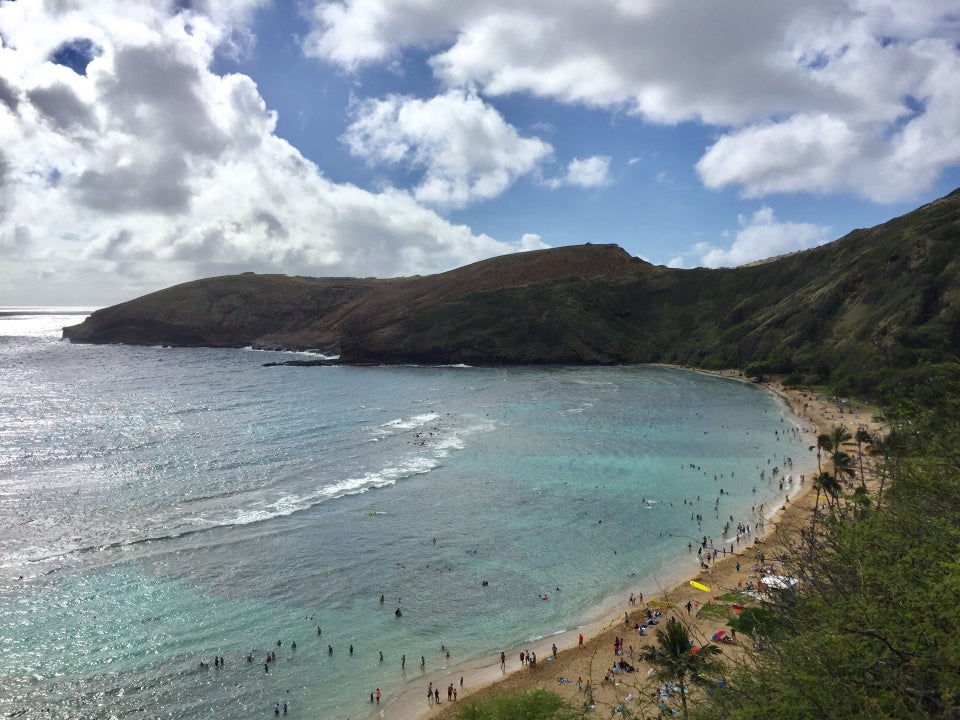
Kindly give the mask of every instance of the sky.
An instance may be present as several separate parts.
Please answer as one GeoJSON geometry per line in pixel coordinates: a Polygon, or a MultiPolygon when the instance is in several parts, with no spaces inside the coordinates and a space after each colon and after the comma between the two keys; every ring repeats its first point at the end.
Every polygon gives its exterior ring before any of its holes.
{"type": "Polygon", "coordinates": [[[177,0],[0,0],[0,305],[109,305],[196,278],[250,271],[315,276],[388,277],[434,273],[505,253],[584,243],[614,243],[650,263],[682,268],[735,266],[811,247],[902,214],[960,187],[960,0],[177,0]]]}

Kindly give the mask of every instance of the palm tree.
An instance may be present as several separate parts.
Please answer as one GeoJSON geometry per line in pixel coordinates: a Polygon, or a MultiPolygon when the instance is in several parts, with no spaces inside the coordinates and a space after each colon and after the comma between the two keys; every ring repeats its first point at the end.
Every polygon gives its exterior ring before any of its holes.
{"type": "MultiPolygon", "coordinates": [[[[820,470],[819,456],[821,448],[830,453],[834,471],[833,479],[837,489],[842,475],[853,476],[852,460],[848,454],[842,450],[843,444],[853,439],[848,430],[842,424],[833,427],[830,433],[819,435],[817,444],[818,452],[818,470],[821,476],[824,474],[820,470]]],[[[822,477],[817,480],[822,482],[822,477]]]]}
{"type": "Polygon", "coordinates": [[[825,451],[830,452],[832,449],[832,440],[830,435],[826,434],[818,434],[816,449],[817,449],[818,469],[818,474],[822,471],[821,464],[821,451],[825,451]]]}
{"type": "Polygon", "coordinates": [[[840,494],[842,489],[836,477],[826,472],[821,472],[814,481],[817,488],[817,492],[815,508],[819,506],[819,500],[821,489],[827,500],[829,509],[832,511],[840,494]]]}
{"type": "Polygon", "coordinates": [[[873,466],[879,471],[879,489],[876,504],[878,511],[882,506],[882,500],[886,478],[890,469],[889,465],[891,460],[890,447],[891,436],[888,434],[875,440],[871,444],[871,454],[883,458],[873,466]]]}
{"type": "Polygon", "coordinates": [[[866,490],[865,480],[863,468],[863,457],[862,446],[865,444],[871,444],[872,439],[868,431],[862,426],[857,429],[855,434],[855,438],[857,445],[861,484],[861,489],[866,490]]]}
{"type": "Polygon", "coordinates": [[[830,434],[831,446],[831,452],[838,452],[843,444],[852,440],[852,436],[845,426],[841,425],[834,426],[830,434]]]}
{"type": "Polygon", "coordinates": [[[848,453],[838,450],[833,453],[832,461],[834,472],[834,479],[839,483],[843,476],[852,477],[855,475],[852,458],[848,453]]]}
{"type": "Polygon", "coordinates": [[[656,667],[663,676],[675,681],[680,691],[681,704],[684,718],[687,718],[687,678],[696,679],[702,674],[713,670],[717,664],[713,657],[721,652],[720,648],[712,644],[707,644],[699,648],[694,647],[688,628],[675,618],[670,618],[664,628],[658,628],[656,632],[656,645],[649,646],[644,652],[644,659],[656,667]]]}

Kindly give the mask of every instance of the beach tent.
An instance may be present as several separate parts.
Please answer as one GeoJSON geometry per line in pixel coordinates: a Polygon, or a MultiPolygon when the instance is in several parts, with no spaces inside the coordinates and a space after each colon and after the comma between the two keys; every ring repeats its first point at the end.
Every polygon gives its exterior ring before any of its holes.
{"type": "Polygon", "coordinates": [[[783,576],[772,575],[768,575],[761,578],[761,582],[764,587],[768,589],[781,590],[792,588],[797,584],[798,580],[795,578],[783,576]]]}

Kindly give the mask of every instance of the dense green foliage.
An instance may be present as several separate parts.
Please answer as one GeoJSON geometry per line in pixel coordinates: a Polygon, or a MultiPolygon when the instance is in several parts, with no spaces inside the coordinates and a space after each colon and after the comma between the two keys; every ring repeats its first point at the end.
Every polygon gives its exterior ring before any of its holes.
{"type": "Polygon", "coordinates": [[[535,690],[528,692],[495,696],[483,701],[468,700],[463,703],[457,715],[459,720],[575,720],[582,717],[582,713],[573,710],[557,694],[544,690],[535,690]]]}
{"type": "Polygon", "coordinates": [[[937,398],[931,397],[926,383],[915,386],[921,392],[902,396],[883,466],[893,480],[881,506],[864,509],[861,503],[839,506],[822,519],[818,534],[808,534],[786,559],[785,570],[805,581],[766,610],[762,618],[741,617],[741,629],[763,634],[762,650],[742,668],[733,669],[729,686],[700,711],[701,718],[740,720],[819,718],[948,718],[960,716],[960,445],[960,371],[955,366],[952,372],[938,371],[937,398]]]}

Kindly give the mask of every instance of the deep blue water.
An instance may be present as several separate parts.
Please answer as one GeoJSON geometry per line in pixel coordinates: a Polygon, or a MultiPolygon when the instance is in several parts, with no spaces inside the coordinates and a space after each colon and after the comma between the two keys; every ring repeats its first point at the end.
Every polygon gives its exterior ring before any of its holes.
{"type": "Polygon", "coordinates": [[[751,385],[668,368],[261,367],[283,354],[231,350],[72,345],[58,340],[60,327],[83,318],[23,311],[0,318],[0,714],[31,718],[251,718],[272,716],[274,703],[287,701],[298,718],[360,718],[372,715],[368,693],[380,686],[386,701],[419,680],[421,654],[429,670],[473,661],[579,625],[613,596],[651,588],[696,570],[686,542],[703,534],[717,537],[726,518],[753,522],[756,508],[777,493],[758,473],[806,456],[806,441],[792,434],[792,420],[774,397],[751,385]],[[272,649],[279,657],[264,673],[263,658],[272,649]],[[220,653],[225,668],[200,668],[220,653]],[[702,528],[690,519],[691,511],[706,515],[702,528]]]}

